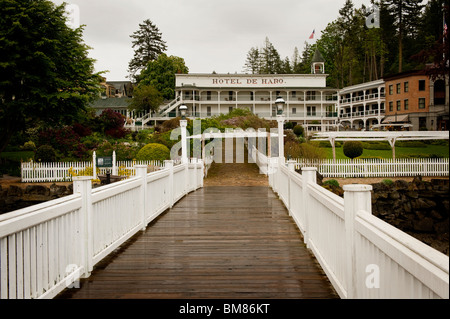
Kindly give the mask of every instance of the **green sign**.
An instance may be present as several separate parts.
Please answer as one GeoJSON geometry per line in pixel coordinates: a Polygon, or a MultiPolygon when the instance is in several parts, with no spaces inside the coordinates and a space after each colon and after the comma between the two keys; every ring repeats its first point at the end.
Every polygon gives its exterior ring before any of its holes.
{"type": "Polygon", "coordinates": [[[97,162],[96,164],[98,168],[103,167],[101,168],[107,167],[111,167],[113,166],[112,161],[112,157],[99,157],[97,158],[97,162]]]}

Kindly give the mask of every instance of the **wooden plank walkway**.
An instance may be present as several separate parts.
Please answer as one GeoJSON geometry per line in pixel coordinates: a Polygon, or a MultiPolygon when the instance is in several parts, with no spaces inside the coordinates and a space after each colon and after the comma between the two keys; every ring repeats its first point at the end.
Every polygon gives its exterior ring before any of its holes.
{"type": "Polygon", "coordinates": [[[338,298],[330,283],[311,253],[305,246],[301,235],[282,203],[269,187],[210,186],[189,194],[155,221],[144,231],[129,240],[126,244],[97,265],[90,277],[81,281],[81,288],[67,289],[56,298],[111,299],[125,298],[180,299],[208,298],[227,299],[263,299],[338,298]]]}

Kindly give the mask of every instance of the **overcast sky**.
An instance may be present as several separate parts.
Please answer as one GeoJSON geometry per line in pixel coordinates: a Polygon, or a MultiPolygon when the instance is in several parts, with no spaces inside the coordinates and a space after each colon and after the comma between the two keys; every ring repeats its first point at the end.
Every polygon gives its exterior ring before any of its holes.
{"type": "MultiPolygon", "coordinates": [[[[337,18],[346,0],[125,0],[65,0],[69,4],[76,5],[80,11],[80,23],[85,25],[84,35],[85,43],[91,47],[90,56],[96,60],[96,71],[110,71],[105,75],[109,81],[119,81],[126,80],[128,63],[133,57],[133,52],[130,35],[137,30],[144,20],[149,19],[158,27],[168,48],[167,54],[184,58],[190,73],[244,73],[243,69],[247,53],[251,47],[261,47],[267,35],[284,60],[286,56],[291,58],[296,46],[302,53],[305,41],[314,43],[326,26],[337,18]],[[308,39],[314,29],[316,33],[313,40],[308,39]]],[[[370,0],[352,0],[357,9],[363,4],[370,7],[370,0]]],[[[64,1],[52,0],[55,4],[60,4],[64,1]]]]}

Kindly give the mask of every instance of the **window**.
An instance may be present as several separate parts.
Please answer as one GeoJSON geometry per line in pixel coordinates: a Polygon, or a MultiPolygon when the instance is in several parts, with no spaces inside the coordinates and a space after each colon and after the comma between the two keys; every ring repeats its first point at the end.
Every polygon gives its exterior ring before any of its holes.
{"type": "Polygon", "coordinates": [[[397,111],[401,111],[401,102],[399,99],[397,102],[397,111]]]}
{"type": "Polygon", "coordinates": [[[393,95],[393,85],[389,85],[389,95],[393,95]]]}
{"type": "Polygon", "coordinates": [[[404,110],[408,110],[409,108],[409,101],[410,100],[406,99],[404,101],[404,110]]]}
{"type": "Polygon", "coordinates": [[[254,99],[254,92],[250,92],[250,101],[253,101],[254,99]]]}
{"type": "Polygon", "coordinates": [[[419,98],[419,109],[425,109],[425,98],[419,98]]]}
{"type": "Polygon", "coordinates": [[[419,80],[419,91],[425,91],[425,80],[419,80]]]}
{"type": "Polygon", "coordinates": [[[404,92],[409,92],[409,82],[404,82],[404,92]]]}
{"type": "Polygon", "coordinates": [[[233,91],[229,91],[229,101],[232,101],[233,99],[233,91]]]}
{"type": "Polygon", "coordinates": [[[211,116],[211,106],[207,106],[207,116],[211,116]]]}
{"type": "Polygon", "coordinates": [[[297,94],[297,92],[296,91],[292,91],[292,98],[296,98],[297,94]]]}
{"type": "Polygon", "coordinates": [[[316,116],[316,107],[314,106],[308,106],[307,109],[307,116],[316,116]]]}
{"type": "Polygon", "coordinates": [[[391,100],[389,103],[389,111],[391,111],[392,113],[393,109],[393,103],[391,100]]]}
{"type": "Polygon", "coordinates": [[[209,102],[211,99],[211,91],[207,91],[207,98],[206,98],[209,102]]]}
{"type": "Polygon", "coordinates": [[[233,110],[233,107],[230,106],[229,108],[229,112],[230,114],[233,110]]]}
{"type": "Polygon", "coordinates": [[[396,86],[397,95],[398,94],[402,93],[401,92],[401,85],[399,82],[396,86]]]}
{"type": "Polygon", "coordinates": [[[298,114],[296,112],[296,108],[292,108],[292,114],[298,114]]]}

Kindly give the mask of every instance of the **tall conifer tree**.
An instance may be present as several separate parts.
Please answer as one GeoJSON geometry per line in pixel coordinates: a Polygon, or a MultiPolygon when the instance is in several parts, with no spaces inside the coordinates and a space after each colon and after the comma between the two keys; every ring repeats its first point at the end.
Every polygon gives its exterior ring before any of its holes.
{"type": "Polygon", "coordinates": [[[135,50],[133,59],[129,62],[129,66],[128,70],[132,79],[137,80],[138,72],[145,68],[149,62],[157,59],[159,55],[167,50],[166,42],[162,39],[162,35],[157,26],[148,19],[139,25],[139,29],[130,36],[133,39],[132,46],[135,50]]]}

